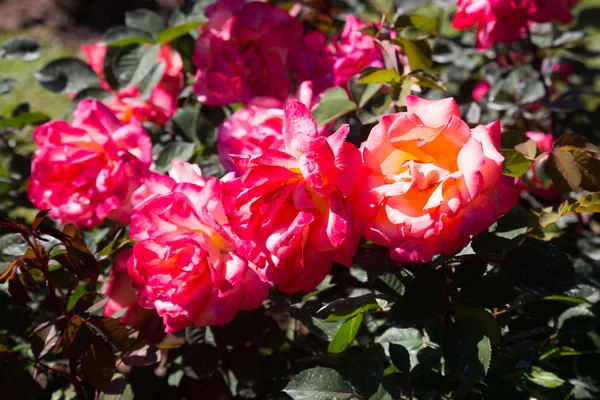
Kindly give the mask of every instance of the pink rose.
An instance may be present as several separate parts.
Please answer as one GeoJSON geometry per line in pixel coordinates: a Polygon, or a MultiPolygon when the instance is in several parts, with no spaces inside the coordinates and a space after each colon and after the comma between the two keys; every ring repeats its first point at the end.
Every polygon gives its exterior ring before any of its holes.
{"type": "MultiPolygon", "coordinates": [[[[218,137],[218,149],[221,162],[228,171],[244,172],[237,168],[230,155],[256,155],[264,153],[267,149],[279,149],[284,147],[283,128],[284,115],[283,102],[272,98],[255,98],[246,106],[239,109],[220,125],[218,137]]],[[[299,87],[294,98],[290,96],[289,101],[296,99],[310,108],[315,107],[319,99],[314,96],[312,81],[304,81],[299,87]]],[[[328,136],[332,131],[329,126],[322,126],[317,129],[321,136],[328,136]]]]}
{"type": "Polygon", "coordinates": [[[104,79],[103,65],[107,50],[106,44],[96,44],[89,46],[82,46],[82,50],[91,68],[97,73],[101,80],[102,88],[112,92],[114,96],[107,106],[114,111],[118,119],[126,124],[134,118],[140,122],[152,122],[162,126],[170,119],[177,109],[177,98],[183,87],[183,63],[181,57],[168,46],[162,47],[157,60],[165,63],[165,71],[161,80],[153,89],[148,99],[142,99],[136,84],[130,87],[114,93],[104,79]]]}
{"type": "Polygon", "coordinates": [[[332,40],[332,50],[335,56],[335,62],[333,66],[334,78],[334,85],[339,86],[346,87],[350,78],[356,75],[365,67],[369,67],[384,68],[383,56],[380,50],[371,36],[361,33],[360,29],[364,28],[365,24],[360,21],[353,15],[348,15],[342,34],[332,40]]]}
{"type": "Polygon", "coordinates": [[[74,223],[81,228],[91,228],[101,223],[106,217],[124,224],[129,224],[131,208],[130,198],[133,191],[138,188],[152,161],[152,145],[149,137],[141,125],[135,121],[126,125],[120,122],[109,109],[97,100],[83,100],[78,105],[72,124],[62,121],[52,121],[37,128],[32,137],[38,148],[33,158],[32,175],[28,184],[28,195],[33,204],[40,209],[51,209],[50,216],[57,219],[61,224],[74,223]]]}
{"type": "Polygon", "coordinates": [[[159,342],[164,334],[164,326],[155,311],[142,308],[137,303],[136,293],[132,285],[128,274],[127,267],[128,260],[133,254],[132,249],[126,249],[120,251],[117,255],[104,290],[104,294],[108,297],[108,301],[104,309],[104,316],[112,317],[125,310],[123,314],[120,318],[120,322],[135,329],[144,331],[145,336],[156,337],[159,342]]]}
{"type": "Polygon", "coordinates": [[[270,97],[283,101],[290,93],[292,85],[287,72],[291,67],[292,56],[300,41],[302,34],[302,27],[300,22],[278,7],[260,2],[251,2],[241,5],[239,1],[222,1],[212,6],[207,15],[212,18],[203,29],[197,42],[193,58],[197,71],[194,89],[200,101],[208,105],[219,106],[236,102],[248,103],[253,97],[270,97]]]}
{"type": "Polygon", "coordinates": [[[567,6],[572,6],[577,0],[457,0],[457,11],[452,22],[455,29],[464,30],[476,25],[476,48],[487,49],[497,42],[510,43],[520,39],[531,22],[544,23],[556,20],[562,23],[568,23],[573,19],[567,6]]]}
{"type": "Polygon", "coordinates": [[[520,188],[529,192],[542,199],[550,200],[559,196],[561,192],[557,186],[550,180],[546,173],[546,164],[548,157],[548,153],[552,152],[554,140],[552,134],[548,134],[541,132],[526,132],[525,135],[536,143],[537,148],[542,152],[546,154],[535,160],[528,172],[519,183],[520,188]]]}
{"type": "Polygon", "coordinates": [[[475,102],[480,103],[483,97],[488,93],[491,88],[491,84],[484,80],[480,80],[475,87],[472,92],[472,96],[475,101],[475,102]]]}
{"type": "Polygon", "coordinates": [[[282,132],[284,115],[282,101],[270,98],[255,98],[249,105],[238,110],[220,125],[218,136],[218,149],[221,162],[227,170],[235,170],[235,166],[229,154],[240,155],[250,155],[261,154],[269,149],[279,149],[284,145],[282,132]]]}
{"type": "Polygon", "coordinates": [[[234,246],[235,238],[228,223],[221,201],[222,182],[215,178],[203,178],[197,165],[175,162],[169,176],[156,177],[140,188],[146,198],[135,206],[132,217],[131,237],[139,241],[134,246],[128,269],[133,285],[138,290],[138,305],[148,309],[155,309],[162,318],[168,333],[178,331],[192,324],[196,326],[221,325],[230,322],[238,311],[260,307],[268,292],[269,286],[261,281],[250,263],[239,255],[234,246]]]}
{"type": "Polygon", "coordinates": [[[246,171],[242,177],[226,182],[224,189],[224,203],[230,223],[240,238],[237,244],[238,252],[259,266],[263,279],[278,285],[280,290],[287,293],[313,290],[329,272],[333,260],[350,267],[359,239],[353,229],[352,219],[344,197],[352,191],[360,169],[360,154],[355,146],[344,141],[349,129],[348,125],[343,125],[337,132],[326,138],[319,135],[316,124],[306,107],[294,99],[286,107],[283,127],[284,147],[278,150],[269,148],[261,155],[232,157],[240,169],[246,171]]]}
{"type": "Polygon", "coordinates": [[[502,175],[503,157],[500,153],[500,126],[499,121],[472,129],[461,119],[457,103],[452,98],[435,101],[430,101],[411,96],[407,96],[407,112],[385,115],[372,130],[368,138],[361,146],[363,171],[355,190],[349,199],[355,218],[357,230],[375,243],[389,247],[393,259],[404,262],[427,262],[440,253],[451,254],[469,243],[471,236],[481,233],[517,203],[519,193],[514,186],[514,180],[502,175]]]}
{"type": "Polygon", "coordinates": [[[331,48],[328,46],[326,37],[321,32],[313,31],[304,36],[300,45],[293,53],[294,57],[292,64],[292,69],[297,82],[304,82],[308,81],[312,82],[314,94],[319,95],[327,89],[335,86],[334,75],[334,64],[336,60],[331,48]]]}

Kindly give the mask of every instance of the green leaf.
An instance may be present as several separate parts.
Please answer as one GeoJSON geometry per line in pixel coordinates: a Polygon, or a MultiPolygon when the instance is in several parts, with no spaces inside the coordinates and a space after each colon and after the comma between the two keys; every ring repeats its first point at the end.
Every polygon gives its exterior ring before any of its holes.
{"type": "Polygon", "coordinates": [[[379,308],[379,306],[374,295],[370,294],[366,294],[366,295],[354,297],[338,299],[321,308],[318,312],[318,316],[326,317],[326,321],[334,321],[345,320],[357,315],[371,310],[375,310],[379,308]]]}
{"type": "Polygon", "coordinates": [[[372,72],[371,72],[364,76],[362,76],[358,82],[360,84],[385,83],[394,81],[398,81],[403,78],[395,71],[390,69],[378,69],[372,72]]]}
{"type": "Polygon", "coordinates": [[[141,44],[152,43],[154,39],[150,33],[140,29],[128,27],[114,27],[105,32],[102,37],[102,42],[108,46],[113,47],[121,47],[133,44],[141,44]]]}
{"type": "Polygon", "coordinates": [[[400,31],[400,37],[411,41],[415,41],[422,40],[427,38],[431,35],[430,34],[419,29],[413,26],[408,26],[400,31]]]}
{"type": "Polygon", "coordinates": [[[522,245],[511,250],[507,255],[503,264],[507,275],[514,284],[531,293],[542,296],[547,296],[564,292],[572,288],[575,282],[575,273],[573,264],[567,255],[557,248],[545,242],[539,241],[528,241],[522,245]]]}
{"type": "Polygon", "coordinates": [[[536,156],[537,152],[537,146],[535,142],[530,139],[526,141],[515,146],[515,150],[519,152],[525,156],[528,160],[534,160],[536,156]]]}
{"type": "Polygon", "coordinates": [[[76,106],[81,100],[86,99],[96,99],[101,101],[107,103],[112,99],[114,95],[106,90],[102,88],[96,87],[90,87],[82,90],[77,93],[73,99],[74,106],[76,106]]]}
{"type": "Polygon", "coordinates": [[[400,328],[408,328],[420,325],[432,318],[443,313],[448,308],[449,304],[448,299],[438,291],[427,289],[429,288],[421,288],[405,294],[393,305],[388,314],[388,324],[400,328]]]}
{"type": "Polygon", "coordinates": [[[548,371],[546,371],[539,367],[533,366],[529,372],[525,373],[525,377],[530,381],[536,384],[550,389],[559,387],[563,385],[565,381],[553,373],[548,371]]]}
{"type": "Polygon", "coordinates": [[[301,372],[293,378],[283,391],[295,400],[337,400],[360,399],[363,398],[357,394],[352,386],[346,381],[342,377],[339,373],[332,369],[321,367],[317,367],[301,372]]]}
{"type": "Polygon", "coordinates": [[[40,56],[40,45],[33,40],[26,38],[14,38],[6,41],[0,48],[0,58],[9,59],[19,59],[27,61],[37,60],[40,56]]]}
{"type": "Polygon", "coordinates": [[[329,89],[324,92],[319,103],[313,112],[313,116],[317,124],[321,126],[329,123],[357,109],[357,105],[349,99],[347,92],[342,87],[335,87],[329,89]]]}
{"type": "Polygon", "coordinates": [[[519,178],[529,171],[533,162],[525,156],[520,152],[514,149],[502,149],[501,152],[505,159],[503,163],[503,174],[515,178],[519,178]]]}
{"type": "Polygon", "coordinates": [[[199,142],[198,138],[196,135],[196,117],[197,113],[193,109],[189,108],[179,108],[171,119],[171,123],[173,127],[175,133],[179,136],[191,142],[199,142]]]}
{"type": "Polygon", "coordinates": [[[432,50],[427,40],[416,40],[416,41],[399,38],[394,41],[394,42],[400,45],[404,54],[408,57],[408,60],[411,71],[422,70],[426,70],[432,67],[433,63],[432,58],[432,50]]]}
{"type": "Polygon", "coordinates": [[[478,382],[484,380],[489,368],[491,360],[492,352],[490,341],[488,337],[484,335],[484,330],[480,323],[472,318],[459,323],[455,323],[448,327],[443,343],[445,364],[449,375],[470,382],[478,382]]]}
{"type": "Polygon", "coordinates": [[[600,160],[592,153],[585,151],[579,151],[577,150],[572,152],[574,158],[576,162],[582,177],[581,184],[581,188],[588,191],[600,191],[600,160]]]}
{"type": "Polygon", "coordinates": [[[159,83],[162,79],[165,73],[166,65],[163,61],[154,64],[149,72],[137,85],[141,98],[148,99],[151,95],[153,90],[159,83]]]}
{"type": "Polygon", "coordinates": [[[81,60],[76,58],[61,58],[52,61],[33,74],[34,76],[44,88],[53,92],[62,93],[68,93],[77,92],[88,87],[99,87],[100,83],[98,77],[88,64],[81,60]]]}
{"type": "Polygon", "coordinates": [[[165,28],[165,24],[159,15],[152,11],[145,9],[139,9],[131,12],[127,12],[125,16],[125,23],[127,27],[136,29],[147,32],[155,36],[161,33],[165,28]]]}
{"type": "Polygon", "coordinates": [[[363,318],[363,314],[359,314],[345,321],[335,335],[327,348],[329,353],[337,354],[343,352],[352,342],[356,336],[362,322],[363,318]]]}
{"type": "Polygon", "coordinates": [[[172,160],[177,160],[185,162],[189,161],[193,155],[195,151],[195,144],[191,143],[181,142],[174,142],[167,145],[161,152],[158,157],[156,161],[156,167],[159,172],[165,172],[172,167],[172,160]]]}
{"type": "Polygon", "coordinates": [[[582,175],[572,153],[561,148],[555,148],[550,154],[546,164],[546,168],[548,175],[559,188],[565,192],[578,190],[582,181],[582,175]]]}
{"type": "MultiPolygon", "coordinates": [[[[443,91],[447,91],[448,89],[442,80],[431,74],[425,71],[421,70],[417,70],[409,73],[408,77],[412,78],[412,81],[420,86],[434,89],[443,91]]],[[[407,94],[411,94],[409,90],[407,94]]]]}
{"type": "Polygon", "coordinates": [[[399,370],[405,374],[409,374],[411,367],[410,355],[407,349],[403,345],[396,343],[389,343],[389,352],[393,365],[399,370]]]}
{"type": "Polygon", "coordinates": [[[370,3],[374,9],[382,14],[386,17],[388,21],[392,21],[392,17],[396,14],[396,8],[394,0],[371,0],[370,3]]]}
{"type": "Polygon", "coordinates": [[[43,113],[39,112],[34,112],[32,113],[26,113],[20,114],[16,117],[5,119],[0,119],[0,129],[12,128],[16,129],[20,129],[26,126],[36,126],[47,122],[51,119],[49,116],[43,113]]]}
{"type": "Polygon", "coordinates": [[[490,312],[483,308],[468,308],[459,306],[456,310],[460,320],[465,320],[471,318],[476,319],[480,323],[484,330],[485,334],[490,340],[491,344],[497,345],[501,343],[502,339],[500,327],[497,321],[490,312]]]}
{"type": "Polygon", "coordinates": [[[203,25],[203,22],[199,21],[192,21],[194,22],[183,23],[185,24],[170,27],[160,33],[156,38],[156,43],[160,44],[164,44],[172,41],[194,30],[203,25]]]}
{"type": "Polygon", "coordinates": [[[433,36],[437,36],[438,34],[437,23],[436,19],[423,15],[413,14],[415,15],[402,15],[396,20],[395,25],[396,28],[400,28],[413,27],[419,30],[427,33],[433,36]]]}
{"type": "Polygon", "coordinates": [[[588,306],[577,306],[568,309],[558,316],[557,326],[561,334],[566,335],[586,334],[593,328],[596,318],[594,313],[588,306]]]}
{"type": "Polygon", "coordinates": [[[165,70],[165,63],[156,61],[161,51],[160,44],[151,46],[138,46],[139,52],[132,53],[131,57],[127,58],[127,63],[123,62],[119,65],[123,70],[116,69],[118,79],[123,86],[130,86],[137,85],[142,97],[148,97],[151,91],[162,78],[165,70]],[[123,78],[122,76],[130,76],[130,79],[123,78]],[[135,63],[135,69],[132,68],[135,63]]]}
{"type": "Polygon", "coordinates": [[[13,91],[15,88],[17,83],[13,78],[9,77],[3,77],[5,76],[1,77],[0,78],[0,95],[4,95],[9,93],[13,91]]]}

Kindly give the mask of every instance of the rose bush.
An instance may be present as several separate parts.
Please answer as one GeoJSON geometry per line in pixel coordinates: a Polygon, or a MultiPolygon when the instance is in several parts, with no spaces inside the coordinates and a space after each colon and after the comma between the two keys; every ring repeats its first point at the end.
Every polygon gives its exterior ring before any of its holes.
{"type": "Polygon", "coordinates": [[[126,25],[113,27],[83,50],[86,59],[67,56],[46,62],[53,52],[25,37],[0,43],[0,65],[12,66],[0,75],[0,144],[0,399],[192,398],[215,399],[343,398],[364,399],[598,399],[598,348],[599,260],[600,160],[596,61],[598,36],[591,1],[532,0],[432,2],[189,0],[167,18],[161,0],[159,13],[139,9],[118,17],[126,25]],[[39,57],[42,65],[33,75],[48,92],[24,89],[27,61],[39,57]]]}

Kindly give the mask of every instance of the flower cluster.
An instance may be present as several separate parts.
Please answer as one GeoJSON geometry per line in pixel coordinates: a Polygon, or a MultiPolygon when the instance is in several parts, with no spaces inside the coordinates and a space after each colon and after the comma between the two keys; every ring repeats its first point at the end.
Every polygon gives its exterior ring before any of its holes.
{"type": "Polygon", "coordinates": [[[487,49],[495,43],[510,43],[520,39],[525,34],[531,23],[543,23],[555,21],[565,24],[572,21],[572,16],[568,7],[574,5],[577,0],[457,0],[457,11],[452,22],[454,28],[463,30],[476,26],[476,37],[475,46],[480,49],[487,49]]]}
{"type": "MultiPolygon", "coordinates": [[[[193,60],[197,69],[193,89],[202,104],[214,107],[241,103],[218,128],[217,153],[229,173],[222,178],[204,177],[197,165],[175,161],[167,176],[152,170],[152,142],[140,122],[149,121],[163,126],[174,114],[183,82],[182,59],[169,46],[163,46],[157,61],[165,64],[165,73],[148,98],[141,98],[137,86],[114,92],[103,78],[106,47],[100,44],[84,48],[88,62],[114,96],[107,106],[96,100],[81,100],[70,123],[55,120],[37,128],[33,137],[38,147],[33,163],[28,197],[40,209],[51,209],[50,215],[62,223],[74,223],[83,228],[98,226],[107,218],[130,227],[130,237],[136,241],[133,248],[120,254],[105,291],[111,298],[106,310],[108,316],[128,307],[121,321],[135,327],[161,320],[167,333],[191,326],[221,325],[230,322],[239,311],[260,307],[273,286],[286,293],[312,292],[326,276],[335,262],[350,268],[362,237],[389,249],[392,259],[403,262],[427,262],[440,253],[453,254],[515,206],[520,192],[515,180],[502,174],[499,121],[471,128],[461,118],[458,106],[452,98],[430,101],[410,95],[406,99],[407,111],[382,116],[359,148],[346,140],[350,131],[349,124],[318,126],[311,113],[325,90],[337,86],[348,89],[348,82],[366,67],[385,68],[384,56],[375,39],[360,31],[366,26],[354,16],[348,16],[343,30],[329,42],[322,32],[306,31],[295,15],[268,3],[222,0],[206,8],[207,23],[198,32],[193,60]]],[[[503,38],[499,32],[520,30],[530,21],[553,19],[555,2],[519,1],[503,6],[491,1],[460,1],[454,24],[462,28],[478,22],[478,43],[481,48],[503,38]],[[516,28],[502,28],[500,18],[506,7],[516,7],[526,15],[516,28]]],[[[550,144],[537,133],[528,134],[546,153],[550,144]]],[[[526,183],[537,190],[548,189],[536,174],[526,183]]],[[[490,86],[482,81],[473,96],[480,101],[490,86]]]]}

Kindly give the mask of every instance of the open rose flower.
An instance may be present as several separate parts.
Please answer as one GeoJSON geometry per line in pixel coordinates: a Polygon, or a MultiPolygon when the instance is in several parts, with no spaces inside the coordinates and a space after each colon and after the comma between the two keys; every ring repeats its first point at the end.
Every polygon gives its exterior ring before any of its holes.
{"type": "Polygon", "coordinates": [[[546,173],[546,164],[548,157],[548,153],[552,152],[554,140],[552,134],[540,132],[526,132],[525,135],[536,143],[537,148],[544,154],[535,160],[530,169],[525,175],[520,183],[520,188],[529,192],[542,199],[550,200],[560,195],[561,191],[551,180],[546,173]]]}
{"type": "Polygon", "coordinates": [[[245,4],[239,1],[222,0],[210,7],[206,15],[211,19],[203,28],[196,44],[193,60],[197,68],[197,73],[194,88],[200,102],[210,105],[219,106],[236,102],[247,103],[255,97],[271,97],[282,101],[290,94],[292,87],[287,71],[291,66],[292,55],[300,43],[302,35],[302,24],[285,11],[273,5],[260,2],[250,2],[245,4]]]}
{"type": "Polygon", "coordinates": [[[143,127],[136,120],[127,125],[121,123],[109,109],[97,100],[83,100],[78,104],[72,124],[62,121],[52,121],[37,128],[32,137],[38,148],[33,158],[32,173],[28,186],[28,195],[32,203],[39,209],[51,209],[49,216],[57,219],[61,224],[74,223],[81,228],[91,228],[101,223],[104,219],[109,218],[124,224],[129,224],[131,208],[130,198],[134,190],[138,188],[152,161],[152,147],[150,139],[143,127]]]}
{"type": "Polygon", "coordinates": [[[202,178],[198,166],[175,162],[169,177],[153,175],[140,189],[144,198],[135,206],[132,217],[131,237],[139,241],[134,246],[128,269],[133,285],[138,290],[138,302],[141,307],[155,309],[162,318],[167,332],[175,332],[193,324],[197,326],[222,325],[231,321],[237,312],[259,307],[268,294],[269,285],[261,281],[249,262],[238,254],[234,245],[235,238],[228,223],[221,201],[221,193],[223,182],[215,178],[202,178]]]}
{"type": "Polygon", "coordinates": [[[88,46],[82,46],[82,50],[90,66],[100,77],[103,88],[113,93],[113,97],[108,104],[109,108],[113,110],[121,122],[127,123],[133,118],[141,122],[150,121],[161,126],[169,120],[176,110],[178,96],[183,87],[183,63],[181,57],[168,46],[162,46],[157,61],[165,63],[165,71],[159,83],[155,86],[148,99],[142,99],[136,84],[117,92],[112,90],[104,78],[103,65],[107,50],[106,44],[95,44],[88,46]]]}
{"type": "Polygon", "coordinates": [[[344,124],[337,132],[326,138],[319,135],[316,124],[306,107],[300,102],[293,100],[285,107],[284,128],[284,146],[281,150],[269,149],[260,155],[232,157],[246,171],[243,176],[225,183],[224,202],[231,225],[239,236],[238,251],[258,266],[264,279],[277,285],[282,292],[312,291],[329,272],[333,260],[350,267],[358,242],[358,237],[353,229],[352,218],[345,201],[344,196],[351,192],[360,171],[360,154],[355,146],[344,141],[350,128],[344,124]]]}
{"type": "Polygon", "coordinates": [[[485,50],[497,42],[510,43],[520,39],[531,22],[544,23],[556,20],[562,23],[568,23],[572,21],[572,16],[568,7],[574,5],[577,0],[457,0],[457,11],[452,22],[454,28],[461,30],[468,29],[476,24],[476,47],[485,50]]]}
{"type": "Polygon", "coordinates": [[[519,194],[514,185],[514,180],[502,175],[503,157],[500,153],[500,126],[499,121],[472,129],[461,119],[457,103],[452,99],[429,101],[412,96],[407,96],[407,112],[385,115],[372,130],[367,140],[362,144],[363,170],[359,182],[350,198],[357,228],[367,239],[390,248],[392,259],[404,262],[427,262],[440,253],[451,254],[469,243],[471,236],[481,233],[516,204],[519,194]]]}

